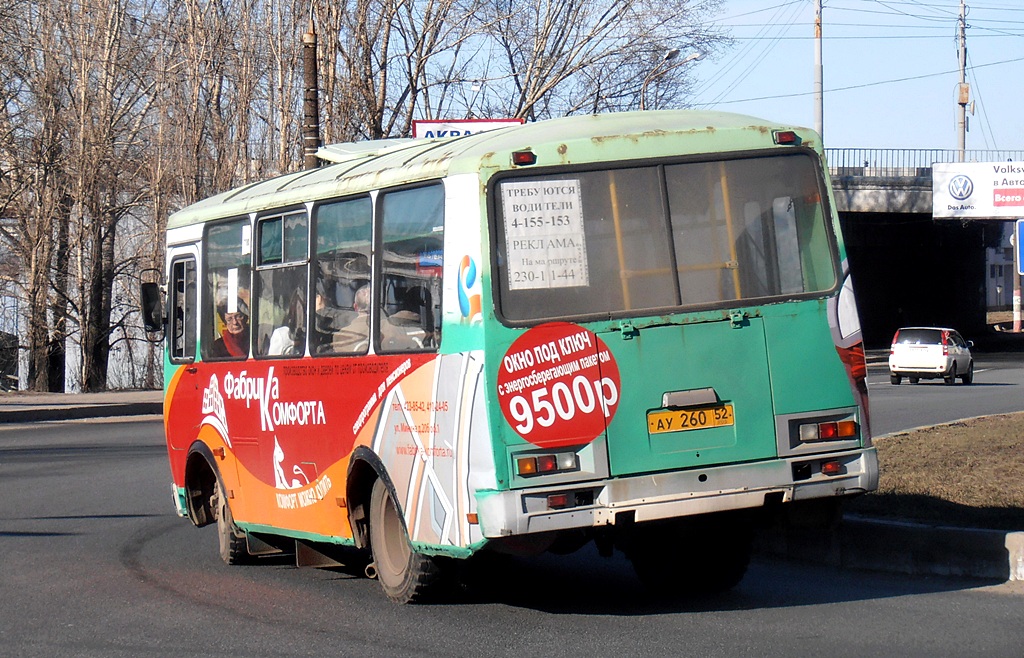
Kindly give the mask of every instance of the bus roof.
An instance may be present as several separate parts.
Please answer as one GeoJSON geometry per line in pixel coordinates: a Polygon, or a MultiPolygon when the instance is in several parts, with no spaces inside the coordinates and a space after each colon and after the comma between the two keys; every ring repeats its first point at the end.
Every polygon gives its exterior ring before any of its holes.
{"type": "Polygon", "coordinates": [[[817,135],[809,129],[773,124],[757,118],[732,113],[677,110],[617,113],[568,117],[518,125],[453,138],[433,139],[391,139],[334,145],[320,149],[320,157],[331,162],[316,169],[300,171],[244,186],[204,199],[169,216],[168,229],[275,208],[281,208],[313,200],[357,194],[386,187],[440,178],[447,175],[512,169],[511,152],[529,150],[537,155],[535,167],[771,148],[776,148],[771,131],[794,130],[806,146],[821,147],[817,135]]]}

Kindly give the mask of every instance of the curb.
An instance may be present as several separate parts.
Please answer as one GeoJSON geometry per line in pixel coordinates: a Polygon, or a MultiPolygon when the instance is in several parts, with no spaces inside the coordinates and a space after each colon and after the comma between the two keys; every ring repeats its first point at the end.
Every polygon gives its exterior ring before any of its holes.
{"type": "Polygon", "coordinates": [[[769,528],[759,540],[758,550],[763,554],[837,567],[918,575],[958,576],[1005,581],[1024,581],[1024,532],[1016,532],[928,525],[901,521],[892,521],[847,515],[832,532],[791,526],[769,528]]]}
{"type": "Polygon", "coordinates": [[[134,403],[79,406],[42,407],[12,410],[8,409],[0,410],[0,423],[21,423],[51,421],[74,420],[93,418],[116,417],[150,415],[161,415],[163,411],[163,403],[138,402],[134,403]]]}
{"type": "Polygon", "coordinates": [[[163,415],[163,391],[155,390],[124,390],[93,393],[63,394],[59,393],[11,392],[0,395],[0,424],[77,420],[93,418],[138,416],[145,415],[163,415]]]}

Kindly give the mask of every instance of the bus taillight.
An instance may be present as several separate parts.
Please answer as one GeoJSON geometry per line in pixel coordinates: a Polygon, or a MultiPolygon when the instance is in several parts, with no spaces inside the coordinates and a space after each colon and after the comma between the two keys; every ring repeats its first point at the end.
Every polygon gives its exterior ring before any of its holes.
{"type": "Polygon", "coordinates": [[[792,131],[773,131],[774,142],[779,145],[799,145],[800,139],[796,132],[792,131]]]}
{"type": "Polygon", "coordinates": [[[512,164],[516,166],[527,166],[535,164],[537,160],[537,156],[534,152],[527,150],[522,151],[517,151],[512,153],[512,164]]]}
{"type": "Polygon", "coordinates": [[[552,474],[560,472],[576,470],[578,466],[575,452],[556,453],[524,456],[516,458],[517,472],[519,476],[528,476],[552,474]]]}
{"type": "Polygon", "coordinates": [[[799,436],[801,441],[807,441],[847,439],[856,437],[858,430],[856,421],[852,420],[842,420],[817,423],[809,423],[800,425],[799,430],[799,436]]]}
{"type": "Polygon", "coordinates": [[[843,466],[841,462],[837,460],[833,460],[829,461],[821,462],[821,473],[825,475],[838,475],[843,473],[843,466]]]}
{"type": "Polygon", "coordinates": [[[560,493],[558,494],[550,494],[547,498],[548,509],[563,509],[572,506],[570,503],[570,496],[566,493],[560,493]]]}

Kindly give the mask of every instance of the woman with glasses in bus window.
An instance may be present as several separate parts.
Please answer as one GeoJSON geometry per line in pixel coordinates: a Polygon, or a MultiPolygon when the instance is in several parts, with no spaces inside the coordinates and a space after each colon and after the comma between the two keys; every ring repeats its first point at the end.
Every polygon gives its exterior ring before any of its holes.
{"type": "Polygon", "coordinates": [[[227,300],[223,299],[218,305],[217,309],[223,324],[221,335],[212,345],[211,356],[216,358],[239,357],[246,357],[249,352],[249,309],[245,301],[239,298],[234,312],[228,312],[227,300]]]}

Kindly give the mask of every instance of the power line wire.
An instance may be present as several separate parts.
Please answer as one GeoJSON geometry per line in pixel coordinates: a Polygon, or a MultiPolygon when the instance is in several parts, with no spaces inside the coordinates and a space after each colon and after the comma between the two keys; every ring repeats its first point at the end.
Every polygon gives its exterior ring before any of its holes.
{"type": "MultiPolygon", "coordinates": [[[[834,88],[824,90],[824,93],[832,93],[883,85],[910,81],[959,73],[959,69],[947,71],[873,82],[834,88]]],[[[757,97],[726,101],[720,101],[714,104],[721,105],[755,101],[802,97],[812,95],[813,91],[757,97]]],[[[971,66],[971,70],[1024,61],[1024,57],[971,66]]]]}
{"type": "MultiPolygon", "coordinates": [[[[970,66],[968,71],[975,93],[978,99],[983,119],[988,131],[982,129],[982,134],[987,148],[989,147],[988,140],[988,136],[992,136],[992,149],[998,149],[994,132],[991,125],[987,112],[987,105],[982,100],[982,94],[977,77],[974,73],[974,67],[970,66]]],[[[972,61],[968,52],[968,62],[972,61]]]]}
{"type": "MultiPolygon", "coordinates": [[[[822,39],[827,43],[831,41],[866,40],[889,40],[912,39],[947,39],[947,36],[931,35],[870,35],[866,36],[860,35],[838,36],[832,35],[822,39]]],[[[786,36],[784,37],[731,37],[733,41],[763,41],[767,40],[790,41],[805,41],[814,40],[814,36],[786,36]]],[[[980,35],[972,35],[972,39],[983,38],[987,39],[998,38],[1017,38],[1024,37],[1024,32],[1017,33],[1005,32],[1000,34],[980,35]]]]}
{"type": "Polygon", "coordinates": [[[770,36],[772,28],[780,28],[782,32],[776,32],[774,37],[784,36],[786,31],[790,30],[793,19],[803,3],[792,2],[774,6],[776,10],[767,24],[762,27],[758,33],[758,37],[764,36],[767,43],[756,56],[752,63],[748,65],[731,81],[728,77],[729,73],[736,67],[742,64],[743,57],[754,51],[756,41],[751,41],[729,60],[725,68],[720,75],[695,89],[692,95],[696,98],[720,81],[724,82],[725,88],[714,97],[710,104],[714,104],[731,91],[743,80],[763,61],[780,39],[770,36]],[[788,18],[786,26],[779,26],[784,17],[788,18]],[[786,16],[786,8],[793,10],[786,16]]]}

